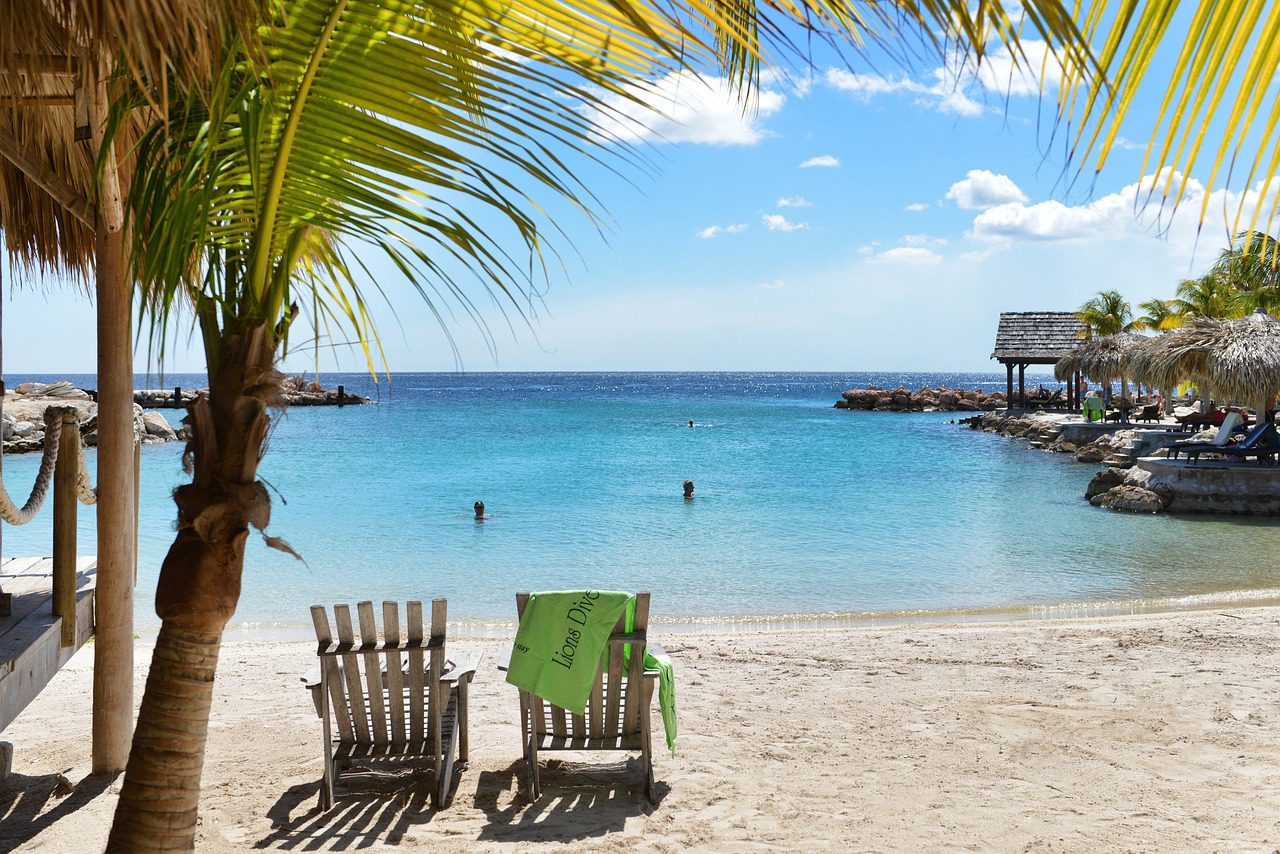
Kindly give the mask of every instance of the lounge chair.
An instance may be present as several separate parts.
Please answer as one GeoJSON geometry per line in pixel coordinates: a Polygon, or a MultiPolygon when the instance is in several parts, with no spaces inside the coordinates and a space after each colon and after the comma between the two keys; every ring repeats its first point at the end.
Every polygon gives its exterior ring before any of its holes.
{"type": "Polygon", "coordinates": [[[1264,421],[1253,429],[1245,440],[1239,443],[1214,449],[1212,453],[1218,453],[1229,459],[1246,459],[1252,457],[1260,460],[1269,459],[1272,463],[1280,453],[1280,434],[1273,423],[1264,421]]]}
{"type": "MultiPolygon", "coordinates": [[[[1175,458],[1184,453],[1191,459],[1196,459],[1203,453],[1218,452],[1230,446],[1228,441],[1237,428],[1240,418],[1239,413],[1231,412],[1226,417],[1211,441],[1187,441],[1175,443],[1170,446],[1170,458],[1175,458]]],[[[1268,424],[1264,423],[1253,428],[1237,446],[1251,449],[1256,443],[1268,424]]]]}
{"type": "MultiPolygon", "coordinates": [[[[540,751],[627,751],[640,753],[644,777],[644,791],[649,803],[656,803],[649,715],[659,672],[644,668],[650,593],[637,593],[632,631],[626,632],[625,614],[618,619],[597,668],[583,715],[573,714],[529,691],[520,689],[521,733],[529,775],[530,797],[536,800],[540,796],[539,755],[540,751]],[[630,645],[630,658],[624,664],[624,647],[630,645]]],[[[530,594],[520,592],[516,597],[518,614],[523,618],[530,594]]]]}
{"type": "Polygon", "coordinates": [[[1136,422],[1148,422],[1157,421],[1161,420],[1160,403],[1145,404],[1140,411],[1133,419],[1136,422]]]}
{"type": "Polygon", "coordinates": [[[383,602],[383,637],[381,641],[370,601],[357,604],[360,640],[355,640],[350,609],[345,603],[333,606],[338,637],[335,641],[324,606],[311,606],[321,666],[305,679],[318,713],[324,722],[324,777],[320,798],[322,810],[333,806],[336,779],[352,766],[371,767],[384,763],[402,766],[409,762],[424,762],[436,773],[432,801],[437,808],[448,804],[453,781],[454,753],[463,765],[468,761],[467,705],[468,687],[479,659],[447,661],[445,646],[447,603],[445,599],[432,600],[430,634],[424,637],[422,602],[407,602],[406,623],[402,636],[396,602],[383,602]],[[338,737],[331,735],[331,718],[338,737]]]}

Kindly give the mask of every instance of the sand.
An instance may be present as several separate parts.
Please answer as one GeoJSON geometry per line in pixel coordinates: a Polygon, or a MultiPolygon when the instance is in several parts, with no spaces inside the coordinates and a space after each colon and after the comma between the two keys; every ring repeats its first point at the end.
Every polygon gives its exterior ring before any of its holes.
{"type": "MultiPolygon", "coordinates": [[[[648,807],[626,767],[598,778],[602,785],[573,787],[566,773],[544,775],[545,795],[532,805],[519,794],[522,777],[515,695],[492,665],[503,643],[476,639],[451,641],[487,656],[473,688],[472,759],[451,806],[435,812],[424,799],[430,777],[368,781],[341,788],[335,809],[319,813],[320,725],[297,678],[314,662],[310,643],[235,643],[224,646],[205,772],[198,845],[201,851],[291,850],[554,851],[1273,851],[1280,835],[1280,608],[1245,609],[1057,622],[666,635],[663,640],[677,662],[681,729],[679,756],[657,755],[660,805],[648,807]]],[[[0,790],[0,849],[57,852],[99,851],[104,843],[120,782],[87,777],[92,654],[82,651],[2,737],[15,745],[14,775],[0,790]],[[62,794],[57,774],[66,770],[75,792],[62,794]]],[[[139,694],[149,652],[140,640],[139,694]]]]}

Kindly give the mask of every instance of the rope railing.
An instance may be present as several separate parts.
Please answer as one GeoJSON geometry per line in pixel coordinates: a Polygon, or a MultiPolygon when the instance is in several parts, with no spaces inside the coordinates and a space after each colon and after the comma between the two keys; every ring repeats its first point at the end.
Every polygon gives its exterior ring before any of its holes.
{"type": "MultiPolygon", "coordinates": [[[[74,407],[62,406],[51,406],[44,411],[45,439],[40,467],[33,487],[25,503],[19,508],[0,479],[0,519],[14,525],[25,525],[38,515],[48,494],[58,462],[59,445],[58,436],[64,422],[77,423],[78,412],[74,407]]],[[[80,502],[88,506],[97,502],[96,490],[90,482],[83,454],[78,452],[76,481],[77,495],[80,502]]]]}

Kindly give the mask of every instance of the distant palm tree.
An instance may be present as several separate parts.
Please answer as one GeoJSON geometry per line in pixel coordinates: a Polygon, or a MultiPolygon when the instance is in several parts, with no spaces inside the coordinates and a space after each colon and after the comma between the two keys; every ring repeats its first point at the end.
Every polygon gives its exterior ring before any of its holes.
{"type": "Polygon", "coordinates": [[[1229,279],[1220,273],[1212,271],[1196,279],[1185,279],[1177,285],[1176,299],[1172,301],[1178,316],[1183,320],[1195,317],[1215,319],[1220,319],[1238,316],[1243,313],[1238,306],[1240,301],[1236,290],[1232,285],[1229,279]]]}
{"type": "Polygon", "coordinates": [[[1138,328],[1155,331],[1165,331],[1182,326],[1182,321],[1175,301],[1155,298],[1139,304],[1139,308],[1143,310],[1144,314],[1138,317],[1135,322],[1138,328]]]}
{"type": "Polygon", "coordinates": [[[1087,328],[1089,336],[1101,336],[1112,335],[1140,328],[1133,318],[1131,306],[1117,290],[1103,291],[1082,305],[1075,315],[1087,328]]]}
{"type": "Polygon", "coordinates": [[[1260,308],[1274,315],[1280,307],[1280,241],[1262,232],[1252,231],[1239,234],[1233,244],[1222,252],[1210,271],[1228,283],[1233,292],[1234,314],[1243,315],[1260,308]]]}

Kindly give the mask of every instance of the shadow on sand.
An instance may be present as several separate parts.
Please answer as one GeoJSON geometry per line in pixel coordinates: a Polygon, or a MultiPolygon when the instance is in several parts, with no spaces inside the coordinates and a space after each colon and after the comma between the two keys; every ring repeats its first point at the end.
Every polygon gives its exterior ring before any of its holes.
{"type": "MultiPolygon", "coordinates": [[[[606,766],[548,762],[542,773],[543,796],[530,804],[522,780],[526,764],[520,759],[503,770],[481,772],[476,779],[473,805],[489,819],[478,835],[477,840],[512,842],[551,840],[566,842],[604,836],[623,828],[628,818],[649,813],[653,808],[643,799],[643,776],[634,760],[606,766]]],[[[318,808],[319,782],[295,785],[283,793],[267,813],[274,829],[255,843],[257,849],[341,851],[400,844],[411,829],[432,822],[440,812],[429,803],[434,780],[430,770],[410,773],[360,775],[346,778],[336,791],[336,806],[324,813],[318,808]]],[[[660,802],[670,788],[659,782],[656,791],[660,802]]],[[[470,799],[465,791],[454,795],[454,801],[470,799]]],[[[466,803],[458,803],[453,809],[467,810],[466,803]]]]}
{"type": "Polygon", "coordinates": [[[116,775],[105,774],[89,775],[72,787],[63,774],[29,775],[14,773],[0,785],[0,850],[12,850],[31,840],[44,830],[64,817],[87,805],[107,790],[116,775]],[[57,801],[56,805],[49,806],[51,801],[57,801]]]}
{"type": "MultiPolygon", "coordinates": [[[[634,758],[625,762],[587,765],[551,760],[544,763],[540,775],[542,795],[536,802],[529,802],[523,778],[526,773],[526,763],[520,759],[501,771],[481,772],[477,783],[475,806],[486,814],[488,822],[478,835],[478,840],[509,842],[531,842],[541,840],[568,842],[603,836],[623,829],[628,818],[648,814],[654,809],[643,796],[643,772],[634,758]]],[[[671,788],[660,781],[655,789],[659,805],[671,788]]]]}

